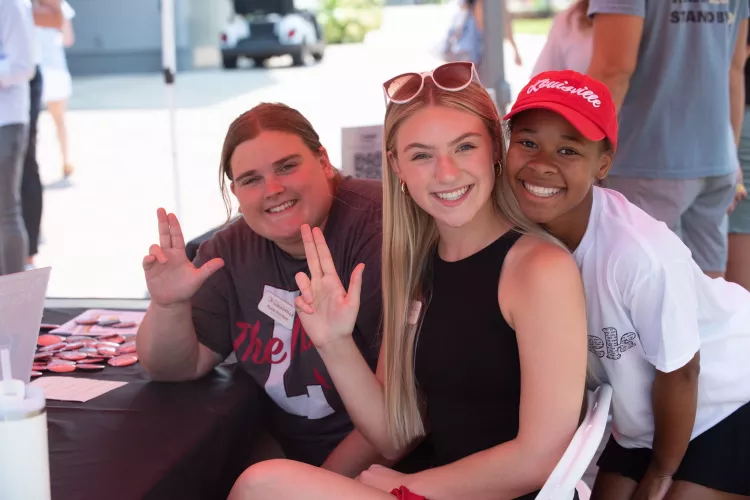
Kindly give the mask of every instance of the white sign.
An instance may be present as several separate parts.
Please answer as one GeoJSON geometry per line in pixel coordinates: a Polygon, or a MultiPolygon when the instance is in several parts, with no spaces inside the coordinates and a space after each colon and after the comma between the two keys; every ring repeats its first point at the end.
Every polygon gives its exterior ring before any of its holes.
{"type": "Polygon", "coordinates": [[[10,352],[11,361],[12,377],[25,383],[29,383],[35,350],[43,313],[47,287],[51,268],[47,267],[18,273],[0,276],[0,349],[7,348],[10,352]]]}
{"type": "Polygon", "coordinates": [[[57,376],[45,376],[34,381],[30,384],[42,388],[47,399],[51,399],[63,401],[68,401],[85,402],[127,384],[126,382],[112,381],[105,381],[93,379],[65,377],[57,376]]]}
{"type": "Polygon", "coordinates": [[[342,128],[342,162],[341,169],[343,174],[364,179],[381,179],[383,160],[382,150],[383,130],[382,124],[372,126],[350,127],[342,128]]]}

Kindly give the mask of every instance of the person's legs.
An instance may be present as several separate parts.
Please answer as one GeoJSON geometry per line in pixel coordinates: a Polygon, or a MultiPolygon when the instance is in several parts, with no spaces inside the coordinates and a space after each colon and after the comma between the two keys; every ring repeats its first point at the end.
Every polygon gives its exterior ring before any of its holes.
{"type": "Polygon", "coordinates": [[[590,500],[630,500],[638,485],[635,481],[616,473],[611,473],[599,471],[596,477],[590,500]]]}
{"type": "Polygon", "coordinates": [[[682,481],[675,481],[666,495],[664,500],[746,500],[750,497],[722,492],[715,490],[693,483],[682,481]]]}
{"type": "MultiPolygon", "coordinates": [[[[725,441],[724,435],[732,430],[731,426],[748,414],[747,410],[739,410],[724,427],[713,432],[709,431],[703,440],[699,437],[690,447],[670,489],[664,500],[739,500],[749,498],[742,496],[724,492],[684,480],[684,477],[695,477],[698,481],[710,483],[717,473],[706,466],[706,461],[718,462],[719,470],[726,474],[734,474],[732,467],[720,467],[729,456],[722,456],[722,446],[717,446],[716,441],[725,441]],[[701,471],[696,474],[695,470],[701,471]]],[[[600,469],[592,489],[591,500],[630,500],[635,492],[651,460],[651,449],[626,449],[618,445],[611,437],[598,463],[600,469]]]]}
{"type": "MultiPolygon", "coordinates": [[[[750,291],[750,197],[738,203],[735,209],[729,216],[728,257],[726,275],[726,280],[737,283],[750,291]]],[[[738,156],[742,168],[745,188],[750,192],[750,108],[746,108],[740,143],[738,149],[738,156]]]]}
{"type": "Polygon", "coordinates": [[[651,451],[647,449],[627,449],[619,445],[611,435],[597,463],[599,469],[592,490],[591,500],[630,500],[638,485],[645,474],[649,464],[651,451]]]}
{"type": "Polygon", "coordinates": [[[750,291],[750,232],[748,233],[730,233],[728,237],[728,256],[726,276],[726,280],[736,283],[750,291]]]}
{"type": "MultiPolygon", "coordinates": [[[[726,279],[750,290],[750,197],[740,201],[735,209],[729,216],[728,255],[726,270],[726,279]]],[[[750,150],[747,157],[739,156],[743,164],[744,182],[746,189],[750,192],[750,150]]],[[[750,136],[748,140],[747,149],[750,149],[750,136]]],[[[750,122],[747,127],[750,129],[750,122]]]]}
{"type": "Polygon", "coordinates": [[[674,484],[667,499],[672,500],[692,499],[723,500],[750,498],[750,425],[750,403],[746,403],[721,421],[692,440],[674,477],[674,484]]]}
{"type": "Polygon", "coordinates": [[[73,171],[69,158],[67,138],[67,133],[65,119],[65,115],[68,101],[62,100],[60,101],[47,102],[47,107],[54,121],[63,162],[63,176],[67,177],[71,175],[73,171]]]}
{"type": "Polygon", "coordinates": [[[348,500],[352,499],[363,500],[394,500],[394,496],[375,489],[358,482],[327,470],[302,463],[288,460],[270,460],[250,466],[237,480],[229,495],[228,500],[252,500],[256,499],[293,500],[303,499],[308,500],[348,500]]]}
{"type": "Polygon", "coordinates": [[[21,215],[21,206],[20,193],[22,166],[27,140],[27,128],[24,124],[0,126],[0,275],[8,274],[23,271],[27,255],[27,236],[21,215]]]}
{"type": "Polygon", "coordinates": [[[27,148],[23,168],[23,173],[21,191],[21,198],[23,219],[28,237],[28,252],[29,262],[38,252],[38,245],[41,223],[43,201],[42,196],[42,188],[36,154],[37,140],[37,124],[41,106],[42,86],[42,74],[38,67],[36,73],[30,84],[31,90],[31,106],[27,148]]]}
{"type": "Polygon", "coordinates": [[[694,201],[682,216],[683,240],[692,252],[693,258],[705,274],[713,278],[723,277],[726,270],[728,251],[727,229],[728,219],[727,212],[734,197],[736,182],[736,171],[730,174],[704,178],[702,189],[694,201]]]}
{"type": "Polygon", "coordinates": [[[635,178],[610,175],[602,181],[602,187],[615,190],[621,193],[632,203],[637,206],[655,219],[663,222],[674,232],[682,238],[681,218],[683,214],[693,202],[698,195],[700,186],[697,181],[689,180],[657,179],[635,178]]]}

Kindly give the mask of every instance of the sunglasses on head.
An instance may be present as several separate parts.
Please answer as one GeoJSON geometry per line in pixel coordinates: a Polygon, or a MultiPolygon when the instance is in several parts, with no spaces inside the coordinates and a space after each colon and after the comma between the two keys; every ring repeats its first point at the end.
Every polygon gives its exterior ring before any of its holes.
{"type": "Polygon", "coordinates": [[[471,62],[460,61],[443,64],[431,71],[422,73],[405,73],[387,80],[383,85],[386,103],[391,102],[399,104],[407,103],[416,97],[424,87],[425,78],[430,77],[436,86],[447,91],[460,91],[468,87],[473,80],[481,85],[475,65],[471,62]]]}

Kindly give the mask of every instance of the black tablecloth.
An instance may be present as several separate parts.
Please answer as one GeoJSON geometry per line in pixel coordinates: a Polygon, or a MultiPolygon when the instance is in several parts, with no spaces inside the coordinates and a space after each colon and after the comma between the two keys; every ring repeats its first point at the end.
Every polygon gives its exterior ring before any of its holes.
{"type": "MultiPolygon", "coordinates": [[[[211,374],[196,382],[162,383],[149,381],[139,363],[128,367],[108,367],[100,372],[76,372],[69,374],[44,374],[124,381],[128,384],[84,403],[47,400],[52,500],[218,499],[226,497],[234,481],[247,465],[258,417],[257,387],[246,373],[233,365],[222,365],[211,374]]],[[[43,322],[61,324],[83,310],[45,310],[43,322]]]]}

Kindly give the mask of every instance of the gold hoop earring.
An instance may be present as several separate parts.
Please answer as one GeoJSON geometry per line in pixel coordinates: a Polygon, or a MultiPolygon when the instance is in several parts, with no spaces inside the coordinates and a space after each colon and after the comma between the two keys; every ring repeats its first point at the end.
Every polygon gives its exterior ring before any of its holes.
{"type": "Polygon", "coordinates": [[[498,160],[495,164],[495,167],[496,177],[500,177],[502,174],[503,167],[501,162],[499,161],[498,160]]]}
{"type": "Polygon", "coordinates": [[[402,180],[401,182],[401,191],[405,196],[409,196],[409,193],[408,188],[404,182],[402,180]]]}

